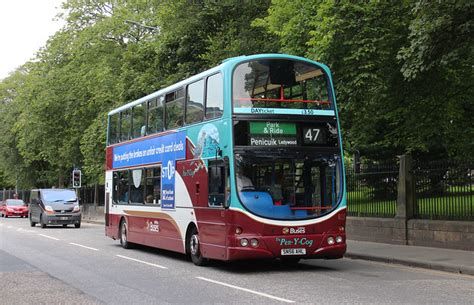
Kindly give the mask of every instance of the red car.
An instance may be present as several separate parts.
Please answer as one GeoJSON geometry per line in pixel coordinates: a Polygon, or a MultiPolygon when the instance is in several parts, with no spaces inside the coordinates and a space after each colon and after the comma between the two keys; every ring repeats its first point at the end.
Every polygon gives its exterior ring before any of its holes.
{"type": "Polygon", "coordinates": [[[16,216],[23,217],[27,217],[28,215],[28,207],[23,200],[19,199],[6,199],[0,206],[0,212],[2,216],[3,217],[16,216]]]}

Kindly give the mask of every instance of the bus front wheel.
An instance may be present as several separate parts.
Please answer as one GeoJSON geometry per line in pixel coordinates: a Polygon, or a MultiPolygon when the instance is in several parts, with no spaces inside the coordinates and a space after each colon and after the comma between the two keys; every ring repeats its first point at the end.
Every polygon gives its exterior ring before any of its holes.
{"type": "Polygon", "coordinates": [[[196,229],[194,228],[191,233],[189,240],[189,248],[191,259],[195,265],[200,266],[205,266],[208,262],[208,260],[202,256],[201,250],[200,247],[199,235],[196,229]]]}

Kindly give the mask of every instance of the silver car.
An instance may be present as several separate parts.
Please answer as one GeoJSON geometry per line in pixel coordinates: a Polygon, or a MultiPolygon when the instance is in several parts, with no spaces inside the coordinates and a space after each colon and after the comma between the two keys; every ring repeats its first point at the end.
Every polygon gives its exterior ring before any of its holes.
{"type": "Polygon", "coordinates": [[[29,210],[29,217],[30,225],[35,226],[38,222],[43,229],[48,225],[61,225],[65,227],[69,224],[74,224],[75,228],[80,228],[81,224],[81,212],[75,191],[67,189],[37,189],[31,191],[29,210]]]}

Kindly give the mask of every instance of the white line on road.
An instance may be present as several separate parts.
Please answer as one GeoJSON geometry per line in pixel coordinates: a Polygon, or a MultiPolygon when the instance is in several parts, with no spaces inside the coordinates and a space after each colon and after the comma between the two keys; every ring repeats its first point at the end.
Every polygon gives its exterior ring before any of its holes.
{"type": "Polygon", "coordinates": [[[58,238],[52,237],[47,235],[41,234],[38,235],[45,237],[46,238],[48,238],[54,240],[60,240],[58,238]]]}
{"type": "Polygon", "coordinates": [[[202,277],[195,277],[201,280],[205,281],[224,286],[240,290],[258,295],[276,300],[283,302],[290,303],[295,303],[295,301],[285,299],[267,294],[244,288],[225,283],[217,281],[202,277]]]}
{"type": "Polygon", "coordinates": [[[22,232],[35,233],[36,233],[36,231],[23,229],[22,232]]]}
{"type": "Polygon", "coordinates": [[[7,228],[12,228],[12,226],[7,226],[7,228]]]}
{"type": "Polygon", "coordinates": [[[99,251],[99,249],[94,248],[79,244],[71,242],[69,244],[80,247],[85,248],[90,250],[99,251]]]}
{"type": "Polygon", "coordinates": [[[167,267],[151,263],[147,262],[132,258],[125,256],[119,255],[115,255],[118,257],[126,259],[137,262],[141,263],[155,267],[163,269],[168,269],[167,267]]]}

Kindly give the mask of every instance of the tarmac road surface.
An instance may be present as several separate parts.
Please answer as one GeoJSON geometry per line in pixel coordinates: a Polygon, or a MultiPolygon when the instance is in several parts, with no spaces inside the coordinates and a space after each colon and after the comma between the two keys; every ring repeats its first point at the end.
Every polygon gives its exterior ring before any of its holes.
{"type": "Polygon", "coordinates": [[[207,267],[197,267],[184,255],[146,247],[127,250],[120,247],[119,242],[105,237],[103,225],[83,223],[81,229],[56,227],[42,229],[38,226],[31,228],[26,218],[0,218],[0,304],[283,304],[287,303],[308,304],[474,304],[474,277],[470,276],[367,261],[344,259],[331,261],[321,260],[305,260],[293,267],[284,265],[277,261],[259,261],[230,263],[216,262],[207,267]]]}

